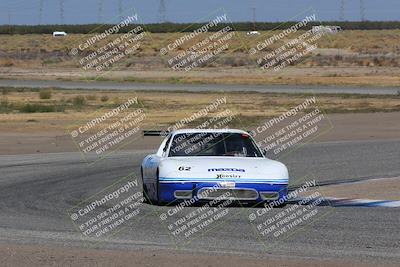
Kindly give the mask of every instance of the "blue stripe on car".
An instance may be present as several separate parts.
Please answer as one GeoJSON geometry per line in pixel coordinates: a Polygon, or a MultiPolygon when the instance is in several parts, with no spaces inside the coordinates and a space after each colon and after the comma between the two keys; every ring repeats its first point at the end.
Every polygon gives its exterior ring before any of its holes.
{"type": "Polygon", "coordinates": [[[222,178],[218,179],[214,178],[176,178],[164,177],[160,177],[159,180],[161,182],[217,182],[228,181],[238,183],[266,183],[283,184],[287,184],[289,180],[285,179],[258,179],[244,178],[240,179],[228,178],[222,178]]]}

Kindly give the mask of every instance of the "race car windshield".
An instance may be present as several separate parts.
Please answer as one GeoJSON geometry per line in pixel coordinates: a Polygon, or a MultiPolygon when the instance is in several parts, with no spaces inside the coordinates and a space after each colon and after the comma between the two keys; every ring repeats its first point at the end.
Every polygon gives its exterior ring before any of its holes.
{"type": "Polygon", "coordinates": [[[247,134],[235,133],[219,133],[198,133],[178,134],[174,136],[169,153],[169,157],[190,156],[218,156],[241,157],[262,157],[261,153],[252,140],[247,134]]]}

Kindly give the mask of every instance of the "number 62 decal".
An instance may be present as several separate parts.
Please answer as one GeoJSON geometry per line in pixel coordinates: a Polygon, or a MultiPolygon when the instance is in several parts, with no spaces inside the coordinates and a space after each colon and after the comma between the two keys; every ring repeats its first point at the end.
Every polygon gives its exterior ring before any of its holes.
{"type": "Polygon", "coordinates": [[[190,171],[191,169],[191,167],[187,166],[182,166],[178,167],[178,170],[181,171],[190,171]]]}

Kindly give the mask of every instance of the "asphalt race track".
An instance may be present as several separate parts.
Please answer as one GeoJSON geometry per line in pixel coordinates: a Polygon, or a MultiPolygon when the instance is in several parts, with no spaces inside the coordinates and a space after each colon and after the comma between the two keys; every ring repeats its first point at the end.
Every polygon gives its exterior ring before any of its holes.
{"type": "MultiPolygon", "coordinates": [[[[400,218],[399,208],[331,207],[319,207],[320,211],[328,214],[317,221],[303,224],[296,233],[284,239],[276,240],[267,247],[257,239],[249,226],[248,210],[254,211],[258,208],[231,207],[237,216],[228,216],[222,225],[184,246],[174,243],[164,227],[160,223],[158,215],[169,208],[142,204],[140,220],[129,224],[120,232],[111,238],[99,239],[83,239],[81,235],[74,227],[66,211],[82,200],[100,191],[117,180],[133,172],[138,175],[140,164],[144,156],[153,151],[126,151],[116,152],[100,162],[90,165],[82,161],[79,153],[64,153],[0,156],[0,243],[71,245],[81,247],[96,247],[118,249],[158,248],[167,249],[179,248],[198,251],[212,251],[290,256],[325,258],[347,258],[379,263],[400,263],[400,233],[398,229],[400,218]]],[[[400,176],[400,141],[359,141],[357,142],[338,142],[310,144],[281,159],[290,169],[293,184],[302,177],[311,173],[320,184],[326,184],[382,177],[400,176]]],[[[274,209],[272,213],[278,213],[280,209],[274,209]]]]}
{"type": "Polygon", "coordinates": [[[361,87],[343,86],[324,86],[280,85],[228,85],[206,84],[188,84],[136,83],[124,82],[126,83],[98,81],[52,81],[30,80],[14,80],[0,79],[0,87],[15,87],[38,88],[45,88],[78,89],[117,90],[137,90],[146,91],[150,90],[163,91],[191,91],[195,92],[212,91],[230,91],[243,92],[241,91],[268,93],[301,93],[335,94],[339,93],[356,94],[393,95],[398,95],[398,87],[369,87],[365,86],[361,87]]]}

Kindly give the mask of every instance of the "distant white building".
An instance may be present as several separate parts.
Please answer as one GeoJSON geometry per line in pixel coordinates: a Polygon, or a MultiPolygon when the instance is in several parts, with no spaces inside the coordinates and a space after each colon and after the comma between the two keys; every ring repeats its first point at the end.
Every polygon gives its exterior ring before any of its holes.
{"type": "Polygon", "coordinates": [[[54,32],[53,33],[53,37],[63,36],[67,36],[67,33],[66,32],[56,31],[54,32]]]}
{"type": "Polygon", "coordinates": [[[342,28],[339,26],[330,26],[321,25],[317,26],[313,26],[312,28],[312,32],[315,33],[330,33],[334,34],[340,31],[342,31],[342,28]]]}
{"type": "Polygon", "coordinates": [[[247,35],[260,35],[260,32],[256,31],[251,31],[247,32],[247,35]]]}

